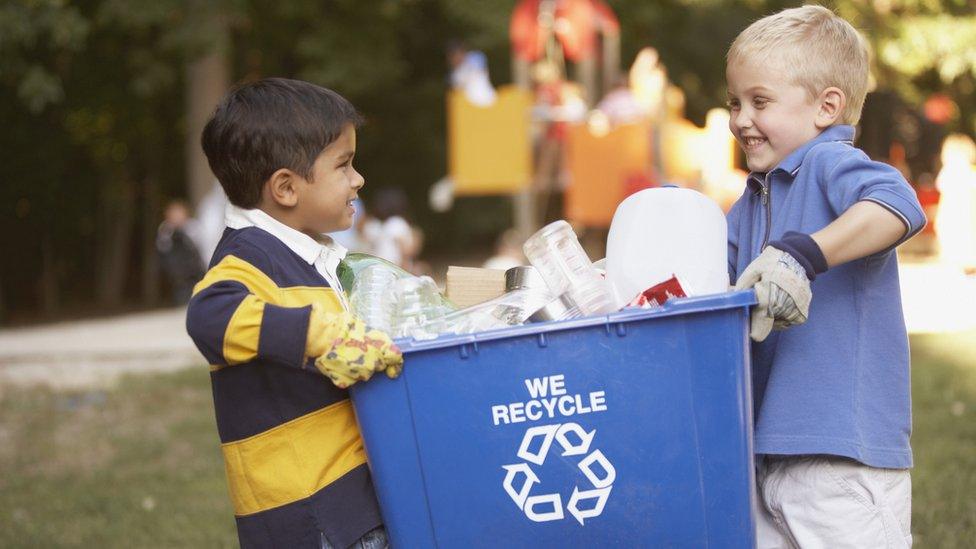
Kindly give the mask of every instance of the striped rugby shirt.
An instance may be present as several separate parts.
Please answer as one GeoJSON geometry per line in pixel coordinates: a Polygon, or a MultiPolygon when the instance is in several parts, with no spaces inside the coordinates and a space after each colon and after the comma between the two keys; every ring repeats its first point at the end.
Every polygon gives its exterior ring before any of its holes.
{"type": "Polygon", "coordinates": [[[187,313],[187,331],[210,365],[217,425],[241,547],[320,547],[322,533],[334,547],[347,547],[382,522],[366,461],[365,451],[347,391],[336,388],[304,355],[311,304],[318,301],[326,311],[341,312],[345,304],[334,273],[338,260],[313,239],[278,222],[260,210],[241,210],[230,206],[225,231],[212,258],[209,272],[195,288],[187,313]]]}

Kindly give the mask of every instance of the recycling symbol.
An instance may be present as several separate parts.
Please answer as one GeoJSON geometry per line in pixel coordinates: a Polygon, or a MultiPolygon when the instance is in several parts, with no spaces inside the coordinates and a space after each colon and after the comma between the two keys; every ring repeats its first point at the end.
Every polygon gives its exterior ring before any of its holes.
{"type": "Polygon", "coordinates": [[[502,486],[515,503],[530,520],[537,522],[561,520],[565,518],[562,496],[558,493],[531,495],[532,487],[541,481],[529,464],[543,466],[555,440],[562,448],[562,457],[583,456],[576,465],[592,486],[582,490],[576,485],[564,508],[583,526],[586,520],[601,515],[612,488],[616,475],[615,469],[600,449],[589,451],[597,430],[587,432],[576,422],[532,427],[526,431],[517,454],[523,461],[502,467],[507,472],[502,486]],[[530,448],[537,437],[543,438],[535,453],[530,448]],[[602,469],[603,475],[599,476],[593,469],[596,464],[602,469]],[[524,477],[519,488],[514,485],[519,476],[524,477]],[[578,443],[570,440],[569,434],[573,434],[578,443]],[[581,502],[585,503],[581,510],[581,502]]]}

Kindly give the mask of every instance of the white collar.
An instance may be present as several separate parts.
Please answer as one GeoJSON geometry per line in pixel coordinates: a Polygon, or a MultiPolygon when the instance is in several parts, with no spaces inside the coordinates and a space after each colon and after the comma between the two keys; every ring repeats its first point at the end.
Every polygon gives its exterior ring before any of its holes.
{"type": "Polygon", "coordinates": [[[334,274],[340,260],[344,258],[348,250],[328,236],[322,235],[328,242],[322,243],[299,231],[282,223],[260,209],[243,209],[228,203],[225,212],[225,223],[228,228],[237,229],[254,226],[266,231],[274,236],[305,261],[312,266],[322,254],[329,272],[334,274]]]}

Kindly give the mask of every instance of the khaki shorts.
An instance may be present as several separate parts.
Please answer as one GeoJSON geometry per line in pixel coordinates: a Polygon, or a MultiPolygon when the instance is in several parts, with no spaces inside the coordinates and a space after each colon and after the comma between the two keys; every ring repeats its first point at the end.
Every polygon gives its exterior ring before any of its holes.
{"type": "Polygon", "coordinates": [[[908,469],[886,469],[870,467],[853,460],[836,456],[768,456],[757,456],[757,503],[756,522],[757,548],[762,549],[781,548],[824,549],[857,548],[909,548],[913,544],[910,529],[911,507],[911,477],[908,469]]]}

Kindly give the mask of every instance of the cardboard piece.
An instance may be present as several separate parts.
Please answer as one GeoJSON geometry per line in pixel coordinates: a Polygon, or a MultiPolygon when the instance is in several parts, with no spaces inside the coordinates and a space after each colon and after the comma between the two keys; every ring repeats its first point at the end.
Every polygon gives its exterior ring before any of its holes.
{"type": "Polygon", "coordinates": [[[465,308],[497,297],[505,293],[505,271],[498,269],[490,269],[454,266],[449,266],[446,278],[446,293],[448,298],[460,308],[465,308]]]}

